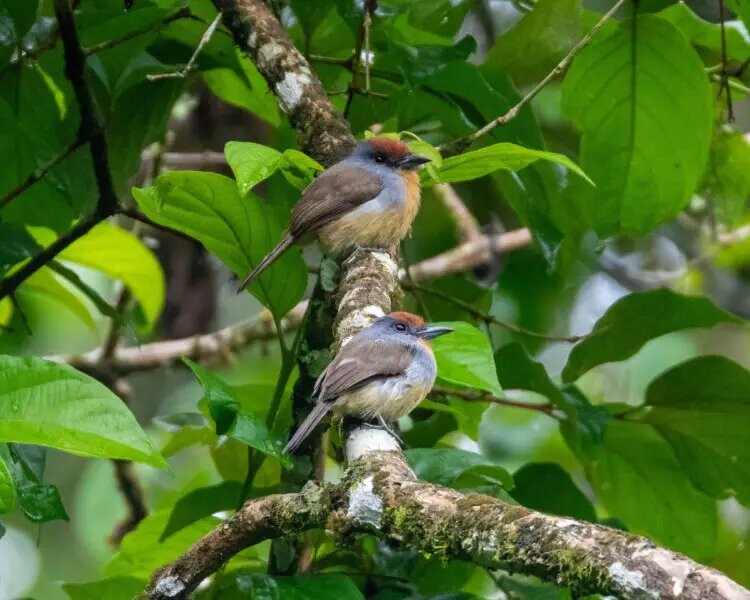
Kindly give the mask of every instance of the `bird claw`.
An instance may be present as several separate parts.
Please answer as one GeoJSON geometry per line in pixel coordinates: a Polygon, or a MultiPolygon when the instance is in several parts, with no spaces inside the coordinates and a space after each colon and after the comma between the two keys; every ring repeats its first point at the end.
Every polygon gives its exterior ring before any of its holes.
{"type": "Polygon", "coordinates": [[[377,416],[378,425],[393,437],[397,441],[399,445],[403,450],[404,444],[400,437],[393,427],[387,422],[385,420],[382,416],[377,416]]]}

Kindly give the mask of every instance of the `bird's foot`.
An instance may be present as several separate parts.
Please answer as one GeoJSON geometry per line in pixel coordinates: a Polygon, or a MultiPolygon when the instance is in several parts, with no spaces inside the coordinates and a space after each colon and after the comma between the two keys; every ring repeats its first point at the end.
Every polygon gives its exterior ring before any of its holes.
{"type": "Polygon", "coordinates": [[[377,419],[379,426],[382,428],[393,437],[394,437],[402,448],[404,447],[403,441],[401,439],[399,435],[396,431],[382,416],[378,416],[377,419]]]}

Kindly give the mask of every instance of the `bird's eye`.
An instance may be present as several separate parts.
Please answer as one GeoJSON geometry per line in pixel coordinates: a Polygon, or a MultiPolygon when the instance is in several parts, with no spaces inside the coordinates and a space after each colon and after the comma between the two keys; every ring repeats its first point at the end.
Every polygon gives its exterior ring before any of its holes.
{"type": "Polygon", "coordinates": [[[384,163],[385,161],[385,156],[381,154],[376,154],[374,158],[375,162],[380,163],[384,163]]]}
{"type": "Polygon", "coordinates": [[[403,323],[396,323],[395,325],[395,329],[402,332],[406,330],[407,328],[405,324],[403,323]]]}

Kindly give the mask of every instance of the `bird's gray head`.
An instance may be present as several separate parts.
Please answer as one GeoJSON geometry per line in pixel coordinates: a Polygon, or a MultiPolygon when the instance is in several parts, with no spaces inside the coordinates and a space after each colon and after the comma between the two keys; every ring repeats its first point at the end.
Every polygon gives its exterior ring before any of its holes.
{"type": "Polygon", "coordinates": [[[418,169],[422,165],[430,161],[431,159],[411,153],[406,145],[398,140],[382,137],[373,137],[358,144],[350,157],[366,163],[398,169],[413,171],[418,169]]]}
{"type": "Polygon", "coordinates": [[[393,312],[375,321],[368,329],[368,333],[375,335],[379,337],[390,335],[402,336],[414,339],[421,339],[428,340],[453,331],[453,329],[447,327],[433,326],[427,325],[423,319],[419,316],[411,313],[399,311],[400,312],[393,312]]]}

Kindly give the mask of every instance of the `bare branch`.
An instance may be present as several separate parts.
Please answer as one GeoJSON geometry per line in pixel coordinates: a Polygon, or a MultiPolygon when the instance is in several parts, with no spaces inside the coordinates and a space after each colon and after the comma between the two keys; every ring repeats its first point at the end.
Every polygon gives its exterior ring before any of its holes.
{"type": "MultiPolygon", "coordinates": [[[[453,217],[455,221],[462,242],[468,242],[482,237],[481,229],[476,219],[468,209],[461,198],[450,184],[437,184],[432,187],[433,191],[446,207],[453,217]]],[[[490,248],[487,246],[486,260],[490,259],[490,248]]]]}
{"type": "Polygon", "coordinates": [[[529,92],[515,105],[505,113],[470,135],[442,145],[439,149],[444,156],[451,156],[462,152],[476,141],[497,127],[506,124],[517,116],[521,109],[540,93],[550,82],[564,72],[577,54],[581,51],[608,20],[625,4],[627,0],[618,0],[606,14],[594,25],[556,66],[529,92]]]}
{"type": "MultiPolygon", "coordinates": [[[[541,412],[554,418],[561,418],[554,404],[550,403],[537,403],[498,397],[488,392],[477,391],[473,390],[461,390],[446,388],[439,386],[434,386],[430,393],[431,396],[452,396],[463,400],[485,402],[501,405],[513,408],[519,408],[541,412]]],[[[507,394],[514,390],[503,390],[507,394]]]]}
{"type": "MultiPolygon", "coordinates": [[[[180,339],[156,342],[135,347],[116,347],[113,351],[111,357],[102,361],[101,349],[79,356],[50,356],[46,359],[68,364],[82,371],[95,373],[106,370],[118,376],[179,364],[183,358],[210,363],[224,362],[228,356],[255,342],[272,340],[276,338],[273,320],[269,312],[265,311],[258,318],[250,322],[230,326],[209,334],[180,339]]],[[[290,331],[296,328],[302,320],[306,307],[306,302],[300,302],[281,322],[283,330],[290,331]]]]}
{"type": "MultiPolygon", "coordinates": [[[[409,267],[409,274],[412,280],[417,282],[469,271],[477,266],[486,262],[489,253],[500,254],[528,246],[532,243],[531,234],[527,228],[523,228],[498,234],[480,237],[466,242],[457,247],[409,267]]],[[[401,281],[406,281],[406,272],[402,269],[399,274],[401,281]]]]}

